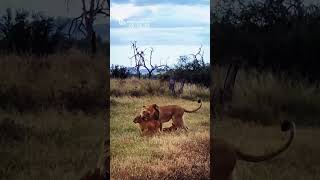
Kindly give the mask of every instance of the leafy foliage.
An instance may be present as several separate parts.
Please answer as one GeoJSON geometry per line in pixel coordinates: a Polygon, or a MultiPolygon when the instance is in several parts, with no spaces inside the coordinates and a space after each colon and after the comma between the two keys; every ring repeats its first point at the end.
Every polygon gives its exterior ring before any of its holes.
{"type": "Polygon", "coordinates": [[[198,84],[203,85],[207,87],[209,87],[210,79],[210,65],[202,60],[199,60],[195,58],[193,60],[191,57],[184,55],[186,56],[180,56],[178,60],[178,62],[174,67],[169,70],[163,75],[162,76],[166,77],[173,76],[176,80],[181,81],[185,81],[194,84],[198,84]]]}
{"type": "Polygon", "coordinates": [[[7,54],[11,53],[24,54],[33,54],[41,56],[51,54],[60,51],[68,49],[71,45],[65,36],[63,32],[68,20],[67,19],[55,18],[47,16],[41,13],[34,13],[30,15],[29,11],[21,10],[17,10],[13,13],[11,9],[7,9],[5,13],[0,17],[0,48],[2,52],[7,54]]]}
{"type": "Polygon", "coordinates": [[[123,79],[127,78],[130,74],[130,73],[127,67],[116,65],[112,65],[110,69],[110,73],[111,77],[115,78],[119,78],[123,79]]]}

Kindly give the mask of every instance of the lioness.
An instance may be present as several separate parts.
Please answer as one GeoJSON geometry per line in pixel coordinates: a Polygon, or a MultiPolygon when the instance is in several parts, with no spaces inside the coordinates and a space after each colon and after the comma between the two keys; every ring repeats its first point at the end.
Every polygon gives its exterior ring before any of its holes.
{"type": "Polygon", "coordinates": [[[283,131],[288,131],[290,128],[290,136],[287,142],[281,147],[273,152],[258,156],[245,153],[240,150],[232,145],[220,139],[213,139],[212,151],[213,159],[213,171],[212,175],[214,180],[232,180],[232,173],[236,164],[237,160],[241,160],[249,162],[259,162],[268,160],[280,154],[286,150],[292,142],[295,134],[295,126],[294,122],[288,121],[282,122],[281,129],[283,131]]]}
{"type": "MultiPolygon", "coordinates": [[[[167,122],[172,119],[174,126],[178,128],[183,128],[181,129],[187,130],[188,129],[186,125],[184,123],[183,118],[184,112],[191,113],[198,111],[201,108],[202,104],[201,100],[198,100],[198,103],[200,103],[199,107],[193,110],[187,110],[177,105],[158,106],[157,104],[153,104],[147,107],[143,105],[143,109],[141,113],[141,116],[146,118],[149,119],[154,119],[159,121],[162,123],[167,122]]],[[[160,129],[161,131],[162,129],[162,124],[160,129]]]]}
{"type": "Polygon", "coordinates": [[[139,123],[142,135],[154,134],[159,132],[160,130],[161,123],[157,120],[151,119],[146,119],[140,115],[139,115],[135,117],[133,121],[135,123],[139,123]]]}

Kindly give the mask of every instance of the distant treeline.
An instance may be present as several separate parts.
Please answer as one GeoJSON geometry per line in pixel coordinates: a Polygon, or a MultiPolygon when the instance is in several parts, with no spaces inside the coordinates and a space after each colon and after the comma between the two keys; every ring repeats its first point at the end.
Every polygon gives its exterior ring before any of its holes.
{"type": "MultiPolygon", "coordinates": [[[[39,12],[31,13],[25,10],[21,9],[17,10],[8,9],[4,12],[0,12],[0,53],[5,54],[28,54],[37,55],[41,56],[51,54],[58,52],[64,52],[72,47],[76,47],[82,49],[88,49],[87,44],[85,40],[79,36],[73,36],[74,38],[69,38],[68,29],[70,25],[71,19],[59,17],[51,17],[39,12]]],[[[98,36],[97,43],[102,44],[102,40],[98,36]]]]}
{"type": "MultiPolygon", "coordinates": [[[[161,71],[157,74],[153,74],[151,78],[154,78],[162,80],[169,80],[169,78],[173,78],[177,81],[189,83],[202,85],[208,87],[209,87],[210,77],[210,67],[209,63],[206,63],[202,60],[194,59],[188,56],[180,56],[177,62],[177,64],[173,65],[173,66],[161,71]]],[[[110,69],[110,76],[113,78],[121,78],[123,79],[134,76],[138,76],[137,75],[135,71],[134,68],[129,68],[124,66],[116,65],[112,65],[110,69]]],[[[148,78],[148,74],[140,76],[143,78],[148,78]]]]}
{"type": "Polygon", "coordinates": [[[294,77],[302,76],[311,80],[320,80],[320,73],[319,69],[320,65],[319,56],[320,46],[320,6],[312,4],[307,5],[301,0],[264,0],[258,1],[225,0],[221,1],[216,1],[212,10],[211,39],[213,51],[213,59],[215,63],[222,64],[239,63],[245,67],[253,67],[259,70],[269,69],[275,72],[285,72],[294,77]]]}

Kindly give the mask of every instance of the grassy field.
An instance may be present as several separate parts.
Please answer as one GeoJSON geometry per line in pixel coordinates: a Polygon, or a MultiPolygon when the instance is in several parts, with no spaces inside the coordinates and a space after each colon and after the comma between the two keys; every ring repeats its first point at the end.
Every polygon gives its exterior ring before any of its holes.
{"type": "Polygon", "coordinates": [[[64,112],[60,114],[53,109],[42,112],[22,113],[24,114],[14,113],[8,113],[1,110],[0,117],[0,152],[1,156],[0,167],[0,179],[12,180],[19,179],[31,180],[52,179],[62,179],[66,180],[73,179],[78,179],[89,170],[95,168],[98,161],[99,156],[102,151],[103,131],[103,119],[105,116],[105,112],[101,112],[94,115],[87,115],[82,112],[64,112]]]}
{"type": "MultiPolygon", "coordinates": [[[[286,180],[290,179],[299,180],[317,180],[320,176],[320,147],[318,140],[320,137],[320,133],[319,128],[309,128],[297,126],[296,129],[297,131],[296,136],[292,144],[287,151],[272,160],[258,163],[254,163],[239,161],[236,168],[235,177],[239,180],[286,180]]],[[[282,133],[279,126],[264,126],[252,123],[244,123],[237,119],[225,118],[223,122],[217,121],[213,130],[214,134],[214,137],[224,138],[229,142],[235,145],[245,152],[259,155],[276,149],[280,146],[287,140],[288,136],[282,133]]]]}
{"type": "MultiPolygon", "coordinates": [[[[202,179],[209,179],[209,163],[210,159],[209,154],[209,130],[210,126],[209,121],[209,102],[204,100],[203,106],[198,112],[189,114],[185,113],[184,119],[189,128],[188,132],[163,133],[153,137],[141,137],[138,125],[133,123],[133,119],[140,111],[143,105],[148,105],[155,102],[159,105],[176,104],[189,109],[197,107],[197,102],[189,100],[174,98],[167,96],[153,96],[135,97],[125,96],[117,97],[113,96],[111,99],[111,115],[110,125],[111,151],[111,178],[114,179],[202,179]]],[[[171,122],[164,123],[164,127],[171,126],[171,122]]]]}

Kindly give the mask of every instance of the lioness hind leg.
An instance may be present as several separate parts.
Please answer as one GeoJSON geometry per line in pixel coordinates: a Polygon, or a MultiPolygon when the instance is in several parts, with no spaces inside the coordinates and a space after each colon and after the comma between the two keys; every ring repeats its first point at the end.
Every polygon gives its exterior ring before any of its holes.
{"type": "Polygon", "coordinates": [[[181,117],[173,117],[173,121],[176,128],[180,128],[186,130],[184,131],[188,131],[188,128],[184,123],[182,115],[181,117]]]}

